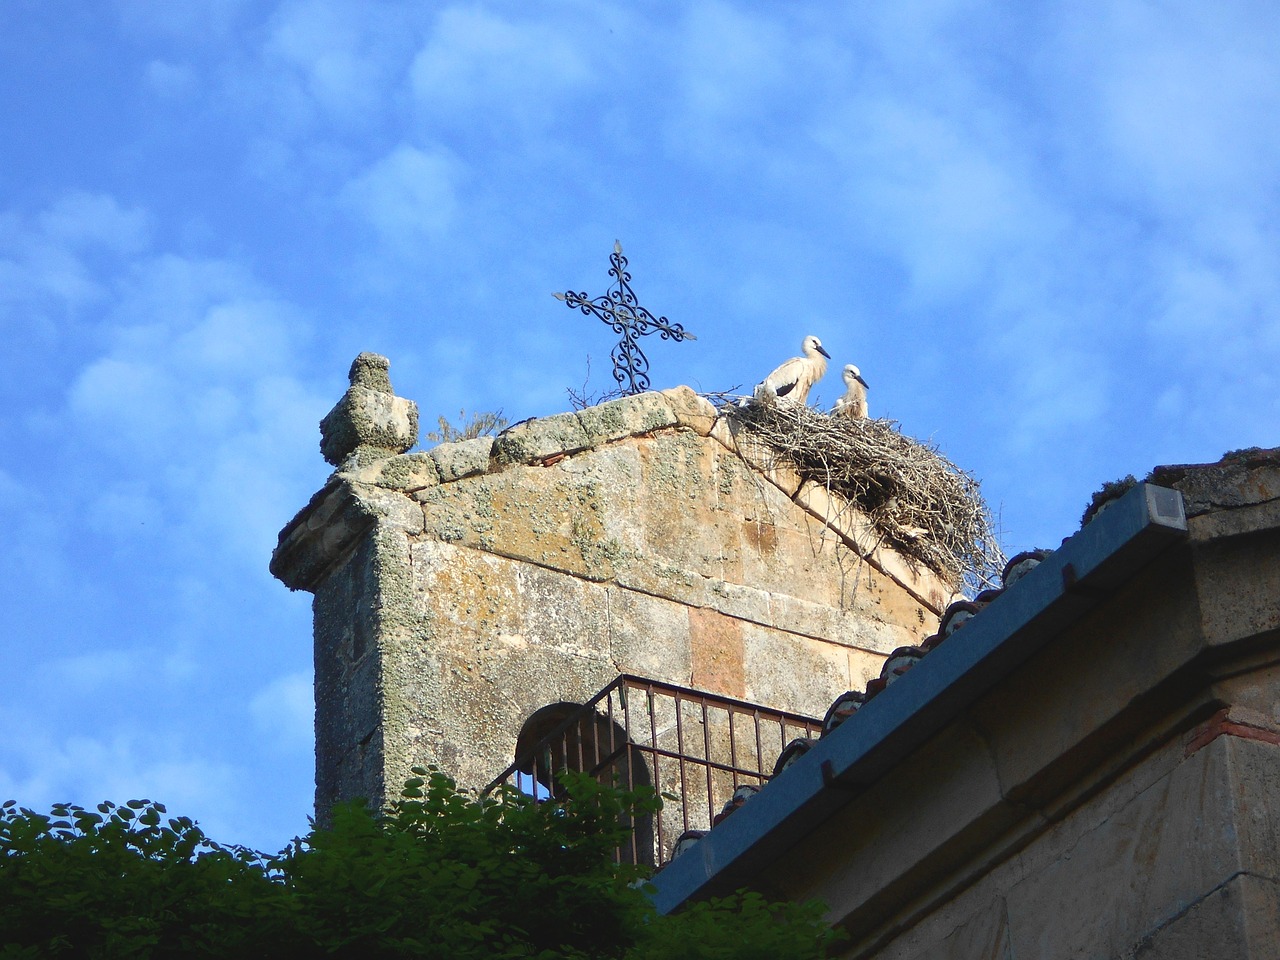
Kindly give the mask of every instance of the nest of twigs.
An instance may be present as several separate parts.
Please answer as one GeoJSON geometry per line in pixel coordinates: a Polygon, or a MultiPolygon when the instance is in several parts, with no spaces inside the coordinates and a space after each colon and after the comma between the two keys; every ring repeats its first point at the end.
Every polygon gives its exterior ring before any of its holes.
{"type": "Polygon", "coordinates": [[[892,420],[838,418],[806,406],[749,402],[744,405],[725,404],[721,410],[794,467],[802,478],[818,484],[852,504],[867,518],[881,542],[913,562],[921,563],[954,583],[975,590],[996,584],[1005,560],[977,480],[942,456],[935,448],[903,435],[892,420]]]}

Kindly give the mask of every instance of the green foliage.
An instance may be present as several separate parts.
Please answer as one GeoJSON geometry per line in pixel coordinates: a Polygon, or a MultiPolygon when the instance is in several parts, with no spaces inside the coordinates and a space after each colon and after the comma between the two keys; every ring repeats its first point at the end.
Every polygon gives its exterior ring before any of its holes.
{"type": "Polygon", "coordinates": [[[442,415],[438,417],[438,429],[424,433],[424,439],[433,443],[454,442],[497,434],[508,425],[508,420],[502,416],[502,410],[475,412],[469,415],[462,408],[459,412],[459,427],[455,425],[442,415]]]}
{"type": "Polygon", "coordinates": [[[615,865],[610,855],[627,834],[623,822],[659,809],[653,792],[625,792],[574,774],[562,778],[564,800],[543,804],[514,790],[479,799],[460,793],[447,775],[416,769],[400,800],[378,815],[359,802],[336,807],[328,829],[315,829],[274,857],[211,842],[190,819],[166,819],[164,806],[148,801],[99,805],[97,812],[60,804],[47,817],[9,802],[0,809],[0,960],[34,957],[437,957],[452,960],[527,958],[575,960],[675,960],[679,958],[799,959],[823,957],[832,937],[817,905],[770,904],[753,894],[700,904],[675,917],[656,916],[635,867],[615,865]]]}
{"type": "Polygon", "coordinates": [[[270,876],[266,861],[253,851],[215,844],[188,818],[166,818],[163,804],[136,800],[123,805],[99,803],[96,813],[70,804],[55,805],[48,817],[7,802],[0,811],[0,957],[82,956],[87,957],[260,956],[262,943],[280,938],[285,890],[270,876]]]}
{"type": "Polygon", "coordinates": [[[611,864],[610,851],[622,839],[618,823],[625,811],[653,808],[652,797],[607,789],[586,776],[565,778],[566,803],[540,804],[513,790],[494,798],[475,799],[458,793],[450,779],[438,772],[420,771],[384,818],[372,818],[364,807],[350,804],[336,809],[332,828],[293,845],[278,862],[288,886],[302,908],[304,933],[326,953],[334,956],[551,957],[619,957],[643,922],[642,902],[628,884],[635,876],[611,864]]]}
{"type": "Polygon", "coordinates": [[[824,925],[822,905],[815,901],[804,903],[771,903],[758,893],[741,891],[733,896],[696,903],[677,914],[664,917],[649,927],[647,934],[626,956],[628,960],[773,960],[777,958],[817,958],[827,956],[827,949],[843,938],[843,934],[824,925]]]}

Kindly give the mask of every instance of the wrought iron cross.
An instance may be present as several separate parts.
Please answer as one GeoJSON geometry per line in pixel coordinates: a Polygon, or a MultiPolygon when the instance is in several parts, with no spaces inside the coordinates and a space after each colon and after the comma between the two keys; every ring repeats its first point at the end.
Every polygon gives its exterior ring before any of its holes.
{"type": "Polygon", "coordinates": [[[613,376],[623,395],[632,395],[649,390],[649,362],[640,348],[637,338],[658,331],[662,340],[697,340],[694,335],[664,317],[656,318],[640,304],[630,286],[631,276],[627,270],[628,260],[623,256],[620,243],[615,241],[609,274],[616,280],[605,295],[590,299],[585,292],[577,293],[571,290],[553,295],[570,307],[579,309],[584,315],[594,315],[623,337],[612,350],[613,376]]]}

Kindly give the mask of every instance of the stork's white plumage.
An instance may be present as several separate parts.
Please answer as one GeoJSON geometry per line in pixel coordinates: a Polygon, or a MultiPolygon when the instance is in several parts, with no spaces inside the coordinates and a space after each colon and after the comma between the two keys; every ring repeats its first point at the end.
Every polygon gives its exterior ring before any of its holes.
{"type": "Polygon", "coordinates": [[[858,366],[848,363],[842,370],[842,378],[846,386],[846,393],[837,400],[832,411],[833,415],[857,419],[865,419],[868,415],[867,395],[868,385],[861,375],[858,366]]]}
{"type": "Polygon", "coordinates": [[[810,388],[826,373],[826,361],[830,356],[823,347],[818,337],[810,335],[804,338],[802,345],[803,356],[789,359],[772,371],[754,390],[755,399],[763,403],[777,402],[800,405],[805,405],[810,388]]]}

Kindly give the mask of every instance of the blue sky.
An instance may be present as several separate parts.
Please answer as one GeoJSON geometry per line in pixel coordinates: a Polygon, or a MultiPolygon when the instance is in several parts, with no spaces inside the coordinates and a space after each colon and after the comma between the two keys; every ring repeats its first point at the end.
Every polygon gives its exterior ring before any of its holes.
{"type": "Polygon", "coordinates": [[[215,838],[275,849],[304,829],[312,798],[309,596],[291,594],[266,572],[276,533],[326,477],[316,423],[343,392],[348,363],[362,349],[389,355],[393,382],[425,415],[499,407],[512,420],[569,409],[566,388],[607,388],[609,331],[552,299],[555,289],[603,293],[612,242],[622,240],[641,302],[698,334],[696,343],[646,343],[656,386],[747,387],[817,333],[837,364],[810,398],[829,404],[840,392],[838,364],[858,362],[871,386],[872,414],[891,417],[977,475],[1001,524],[1007,552],[1059,542],[1101,482],[1162,463],[1211,461],[1230,448],[1276,445],[1280,408],[1280,9],[1269,3],[986,3],[979,0],[901,0],[891,3],[476,3],[8,0],[0,8],[0,323],[6,364],[0,383],[0,677],[0,794],[29,805],[149,796],[198,819],[215,838]]]}

